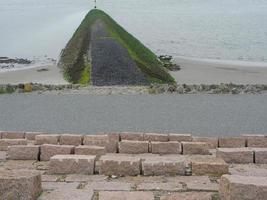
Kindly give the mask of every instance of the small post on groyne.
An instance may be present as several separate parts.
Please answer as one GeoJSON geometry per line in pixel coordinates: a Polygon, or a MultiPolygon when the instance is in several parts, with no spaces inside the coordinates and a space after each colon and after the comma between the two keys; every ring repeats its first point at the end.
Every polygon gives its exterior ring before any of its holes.
{"type": "Polygon", "coordinates": [[[97,0],[94,0],[95,5],[94,7],[96,10],[97,6],[97,0]]]}

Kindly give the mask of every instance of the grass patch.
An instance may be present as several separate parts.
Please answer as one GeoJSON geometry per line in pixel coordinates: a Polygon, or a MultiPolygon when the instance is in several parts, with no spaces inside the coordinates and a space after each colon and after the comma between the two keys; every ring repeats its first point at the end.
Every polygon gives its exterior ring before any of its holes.
{"type": "Polygon", "coordinates": [[[91,31],[90,29],[94,22],[99,19],[104,22],[112,38],[116,40],[124,46],[128,51],[131,57],[136,63],[141,71],[147,75],[151,83],[173,83],[175,82],[173,78],[164,67],[162,63],[153,52],[146,47],[138,40],[130,34],[118,24],[108,15],[104,12],[98,9],[94,9],[89,12],[84,19],[79,27],[75,32],[71,39],[68,43],[66,47],[62,52],[59,64],[63,68],[64,72],[64,76],[67,81],[74,83],[85,83],[89,84],[91,79],[90,66],[88,70],[88,64],[83,57],[88,54],[87,50],[88,51],[90,43],[90,35],[91,31]]]}
{"type": "Polygon", "coordinates": [[[0,95],[3,94],[10,94],[15,92],[15,89],[14,88],[10,86],[6,86],[5,88],[0,88],[0,95]]]}

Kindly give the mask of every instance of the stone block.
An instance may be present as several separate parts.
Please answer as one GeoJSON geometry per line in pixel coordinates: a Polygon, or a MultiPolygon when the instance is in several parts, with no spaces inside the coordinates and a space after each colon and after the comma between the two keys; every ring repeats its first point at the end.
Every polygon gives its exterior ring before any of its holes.
{"type": "Polygon", "coordinates": [[[216,158],[212,157],[213,158],[205,158],[197,159],[193,159],[191,165],[192,163],[192,174],[197,175],[211,175],[220,176],[224,174],[228,174],[229,172],[229,166],[224,160],[220,158],[216,158]]]}
{"type": "Polygon", "coordinates": [[[83,136],[83,135],[67,134],[62,134],[61,136],[60,134],[59,144],[62,145],[71,145],[78,146],[82,144],[83,136]]]}
{"type": "Polygon", "coordinates": [[[39,156],[39,153],[40,147],[36,145],[17,145],[13,146],[9,146],[8,149],[8,158],[12,160],[38,160],[39,156]]]}
{"type": "Polygon", "coordinates": [[[182,149],[181,147],[181,143],[176,141],[171,141],[169,142],[151,142],[151,152],[154,154],[181,154],[182,149]]]}
{"type": "Polygon", "coordinates": [[[42,134],[44,135],[39,135],[35,136],[35,143],[36,145],[49,144],[56,144],[54,145],[58,144],[59,140],[59,135],[57,134],[42,134]]]}
{"type": "Polygon", "coordinates": [[[223,138],[219,138],[219,147],[222,148],[238,148],[245,147],[246,141],[247,140],[243,137],[221,137],[223,138]]]}
{"type": "Polygon", "coordinates": [[[267,148],[253,148],[255,156],[255,163],[258,164],[267,164],[267,148]]]}
{"type": "Polygon", "coordinates": [[[43,135],[46,133],[38,132],[26,132],[25,134],[25,138],[28,140],[34,141],[37,134],[38,135],[43,135]]]}
{"type": "Polygon", "coordinates": [[[40,150],[40,160],[43,161],[48,161],[52,156],[57,155],[62,155],[73,154],[74,152],[74,146],[68,145],[60,145],[44,144],[45,145],[41,145],[40,150]]]}
{"type": "Polygon", "coordinates": [[[207,143],[203,142],[182,142],[182,154],[186,155],[190,154],[188,155],[195,154],[208,155],[210,154],[209,151],[209,145],[207,143]]]}
{"type": "Polygon", "coordinates": [[[225,162],[230,163],[245,164],[249,163],[253,163],[254,157],[254,153],[252,149],[248,148],[218,148],[216,152],[216,157],[218,158],[222,158],[225,162]]]}
{"type": "Polygon", "coordinates": [[[102,181],[98,181],[94,182],[89,182],[85,187],[85,189],[96,191],[129,191],[132,189],[133,185],[130,183],[119,181],[120,182],[102,181]]]}
{"type": "Polygon", "coordinates": [[[137,185],[137,190],[142,191],[162,191],[166,192],[167,191],[171,192],[182,191],[184,190],[182,185],[181,183],[173,182],[143,182],[137,185]]]}
{"type": "Polygon", "coordinates": [[[7,200],[20,200],[24,199],[31,200],[36,200],[41,193],[42,191],[41,181],[41,177],[40,173],[35,171],[15,170],[0,170],[0,199],[7,200]]]}
{"type": "Polygon", "coordinates": [[[2,139],[24,139],[25,137],[25,132],[15,131],[2,131],[1,134],[2,139]]]}
{"type": "Polygon", "coordinates": [[[196,142],[204,142],[208,144],[209,148],[210,149],[214,149],[218,148],[218,138],[214,137],[193,137],[193,141],[196,142]]]}
{"type": "Polygon", "coordinates": [[[176,193],[162,196],[160,199],[161,200],[212,200],[212,194],[214,193],[208,192],[183,192],[181,193],[176,193]]]}
{"type": "Polygon", "coordinates": [[[152,192],[134,191],[102,191],[100,192],[99,193],[99,200],[154,200],[154,196],[152,192]]]}
{"type": "Polygon", "coordinates": [[[124,132],[120,133],[120,136],[121,140],[130,140],[139,141],[143,141],[144,139],[144,133],[130,132],[124,132]]]}
{"type": "Polygon", "coordinates": [[[174,157],[164,156],[155,156],[157,157],[152,157],[142,160],[142,174],[146,176],[150,176],[169,175],[185,175],[185,171],[186,165],[185,159],[181,156],[174,157]]]}
{"type": "Polygon", "coordinates": [[[253,135],[245,134],[241,136],[246,139],[247,148],[248,147],[264,148],[267,148],[267,136],[263,135],[253,135]]]}
{"type": "Polygon", "coordinates": [[[74,148],[76,149],[74,150],[75,154],[82,155],[96,155],[98,157],[102,155],[105,155],[106,154],[106,150],[105,147],[97,146],[84,145],[80,145],[74,148]]]}
{"type": "Polygon", "coordinates": [[[124,140],[120,142],[119,143],[119,153],[130,154],[137,154],[148,153],[149,143],[148,141],[134,141],[128,140],[124,140]]]}
{"type": "Polygon", "coordinates": [[[191,134],[181,134],[175,133],[171,133],[167,136],[169,137],[169,141],[179,141],[177,142],[187,141],[189,142],[193,140],[191,139],[193,139],[191,134]]]}
{"type": "Polygon", "coordinates": [[[90,155],[56,155],[52,157],[51,156],[49,163],[49,174],[85,174],[90,175],[94,174],[94,165],[96,156],[90,155]]]}
{"type": "Polygon", "coordinates": [[[40,200],[76,200],[91,200],[93,197],[94,193],[92,190],[70,189],[56,189],[56,190],[45,192],[37,199],[40,200]]]}
{"type": "Polygon", "coordinates": [[[222,200],[266,200],[267,194],[267,178],[265,177],[244,176],[234,175],[223,175],[220,180],[220,186],[219,190],[220,196],[222,200]]]}
{"type": "Polygon", "coordinates": [[[127,176],[132,176],[139,175],[141,170],[140,167],[140,163],[141,159],[137,157],[129,155],[119,154],[108,154],[110,155],[105,155],[100,157],[99,162],[99,174],[108,175],[127,176]]]}
{"type": "Polygon", "coordinates": [[[154,141],[167,142],[169,139],[168,134],[152,133],[144,133],[144,140],[147,141],[154,141]]]}
{"type": "Polygon", "coordinates": [[[6,151],[8,150],[8,146],[19,145],[27,145],[27,140],[25,139],[0,139],[0,151],[6,151]]]}
{"type": "Polygon", "coordinates": [[[86,145],[100,146],[105,147],[107,152],[110,153],[116,153],[118,148],[118,143],[111,134],[110,136],[106,134],[104,135],[85,135],[84,138],[83,144],[86,145]]]}

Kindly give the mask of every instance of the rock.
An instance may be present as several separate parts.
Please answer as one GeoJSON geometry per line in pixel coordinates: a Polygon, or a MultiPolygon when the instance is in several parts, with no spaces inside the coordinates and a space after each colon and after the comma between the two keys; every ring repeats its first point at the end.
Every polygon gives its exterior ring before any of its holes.
{"type": "Polygon", "coordinates": [[[14,132],[6,131],[2,131],[1,134],[2,135],[2,139],[24,139],[25,137],[25,132],[14,132]]]}
{"type": "Polygon", "coordinates": [[[8,150],[8,146],[17,145],[27,145],[27,140],[25,139],[0,139],[0,151],[6,151],[8,150]]]}
{"type": "Polygon", "coordinates": [[[253,148],[253,150],[255,154],[255,163],[258,164],[267,164],[267,148],[253,148]]]}
{"type": "Polygon", "coordinates": [[[209,147],[209,149],[216,149],[218,146],[218,138],[214,137],[193,137],[193,141],[196,142],[203,142],[207,143],[207,144],[209,147]]]}
{"type": "Polygon", "coordinates": [[[36,200],[41,193],[42,191],[41,181],[41,177],[40,173],[35,171],[15,170],[0,170],[0,199],[7,200],[20,200],[24,199],[31,200],[36,200]]]}
{"type": "Polygon", "coordinates": [[[120,176],[134,176],[139,175],[141,170],[140,167],[140,158],[129,155],[117,154],[108,154],[110,155],[105,155],[100,157],[99,162],[99,174],[107,175],[109,176],[113,175],[120,176]]]}
{"type": "Polygon", "coordinates": [[[253,158],[254,154],[252,149],[248,148],[218,148],[216,152],[216,157],[218,158],[222,158],[225,162],[230,163],[244,164],[249,163],[253,163],[253,158]]]}
{"type": "Polygon", "coordinates": [[[242,137],[222,137],[224,138],[219,138],[219,147],[222,148],[234,148],[245,147],[246,141],[246,139],[242,137]]]}
{"type": "Polygon", "coordinates": [[[58,144],[60,135],[56,134],[41,134],[43,135],[39,135],[35,136],[35,143],[36,145],[49,144],[56,144],[54,145],[58,144]]]}
{"type": "Polygon", "coordinates": [[[185,155],[190,154],[188,155],[193,154],[198,154],[207,155],[211,154],[209,152],[209,145],[207,143],[203,142],[182,142],[182,153],[185,155]]]}
{"type": "Polygon", "coordinates": [[[105,155],[106,153],[106,149],[105,147],[97,146],[84,145],[80,145],[76,147],[75,148],[75,154],[82,155],[96,155],[98,159],[101,155],[105,155]]]}
{"type": "Polygon", "coordinates": [[[119,142],[119,153],[130,154],[137,154],[148,153],[149,146],[149,142],[147,141],[137,141],[125,140],[121,140],[123,141],[119,142]]]}
{"type": "Polygon", "coordinates": [[[151,149],[153,154],[181,154],[182,149],[181,147],[181,143],[176,141],[171,141],[169,142],[151,142],[151,149]]]}
{"type": "Polygon", "coordinates": [[[120,134],[121,140],[130,140],[139,141],[143,141],[144,139],[144,133],[128,132],[123,132],[121,133],[120,134]]]}
{"type": "Polygon", "coordinates": [[[154,196],[152,192],[134,191],[102,191],[100,192],[99,193],[99,200],[154,200],[154,196]]]}
{"type": "Polygon", "coordinates": [[[192,162],[192,173],[195,175],[211,175],[220,176],[223,174],[228,174],[229,172],[229,166],[223,159],[219,158],[204,158],[202,159],[193,159],[192,162]]]}
{"type": "Polygon", "coordinates": [[[192,141],[192,135],[190,134],[181,134],[175,133],[171,133],[167,136],[169,137],[169,141],[176,141],[180,142],[185,141],[192,141]]]}
{"type": "Polygon", "coordinates": [[[242,176],[234,175],[223,175],[221,178],[220,183],[220,187],[219,192],[222,200],[266,200],[267,194],[267,178],[265,177],[242,176]]]}
{"type": "Polygon", "coordinates": [[[90,155],[56,155],[52,157],[51,156],[49,163],[49,174],[82,174],[93,175],[94,173],[94,165],[96,156],[90,155]]]}
{"type": "Polygon", "coordinates": [[[61,136],[60,134],[59,144],[64,145],[71,145],[78,146],[82,144],[83,136],[84,135],[68,134],[62,134],[61,136]]]}
{"type": "Polygon", "coordinates": [[[27,83],[28,84],[24,84],[24,92],[32,92],[32,88],[33,89],[31,84],[27,83]]]}
{"type": "Polygon", "coordinates": [[[153,157],[147,158],[142,161],[142,171],[143,175],[148,176],[171,175],[173,176],[176,175],[185,175],[186,164],[184,158],[180,156],[175,157],[163,156],[159,156],[157,157],[153,157]]]}
{"type": "Polygon", "coordinates": [[[156,141],[167,142],[168,140],[168,136],[167,134],[151,133],[145,133],[144,136],[144,140],[147,141],[156,141]]]}
{"type": "Polygon", "coordinates": [[[42,161],[48,161],[52,156],[57,155],[62,155],[73,154],[74,150],[74,146],[68,145],[60,145],[44,144],[45,145],[41,145],[40,152],[41,150],[40,159],[42,161]]]}
{"type": "Polygon", "coordinates": [[[14,146],[9,146],[8,149],[8,158],[12,160],[38,160],[39,158],[40,147],[35,145],[16,145],[14,146]]]}

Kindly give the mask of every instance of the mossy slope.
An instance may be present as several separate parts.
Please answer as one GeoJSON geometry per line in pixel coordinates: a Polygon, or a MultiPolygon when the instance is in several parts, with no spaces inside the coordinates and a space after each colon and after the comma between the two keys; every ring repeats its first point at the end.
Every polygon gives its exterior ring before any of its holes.
{"type": "Polygon", "coordinates": [[[98,9],[94,9],[89,12],[68,43],[66,47],[62,52],[59,64],[63,69],[65,78],[69,81],[73,83],[86,83],[91,84],[91,63],[92,63],[89,51],[90,53],[91,28],[96,20],[101,20],[105,25],[108,31],[112,38],[120,43],[123,47],[127,49],[128,53],[135,62],[139,68],[148,78],[149,82],[154,83],[174,83],[174,80],[169,74],[163,66],[163,64],[158,60],[157,56],[134,37],[126,31],[109,16],[104,12],[98,9]]]}

